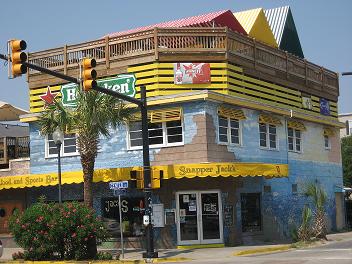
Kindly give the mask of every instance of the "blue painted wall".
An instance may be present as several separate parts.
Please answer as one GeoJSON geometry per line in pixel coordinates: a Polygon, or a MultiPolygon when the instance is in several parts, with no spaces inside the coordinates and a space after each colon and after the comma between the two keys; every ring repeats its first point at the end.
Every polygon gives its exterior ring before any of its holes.
{"type": "MultiPolygon", "coordinates": [[[[299,224],[300,210],[307,201],[306,197],[302,195],[305,185],[309,182],[315,182],[321,184],[327,192],[329,198],[328,211],[331,228],[335,223],[335,202],[334,198],[335,186],[342,186],[342,169],[340,159],[338,132],[332,140],[332,150],[325,150],[323,138],[323,125],[309,122],[303,122],[307,129],[302,135],[303,153],[295,153],[287,151],[286,121],[284,117],[279,116],[282,125],[277,128],[279,150],[267,150],[259,148],[259,138],[258,117],[260,112],[248,109],[243,109],[246,117],[242,122],[242,146],[227,146],[228,151],[234,153],[238,162],[260,162],[289,164],[289,177],[280,179],[262,179],[244,178],[244,186],[239,190],[238,194],[246,192],[262,192],[262,212],[278,225],[277,232],[281,235],[288,236],[290,223],[299,224]],[[263,193],[263,185],[271,185],[271,193],[263,193]],[[298,193],[292,194],[292,184],[298,184],[298,193]]],[[[111,131],[111,138],[101,138],[99,153],[96,162],[95,168],[109,168],[138,166],[142,165],[142,152],[138,150],[127,150],[127,130],[125,126],[121,126],[115,131],[111,131]]],[[[55,172],[57,168],[57,158],[45,158],[45,150],[44,137],[40,136],[37,124],[31,123],[30,128],[31,160],[31,174],[55,172]]],[[[193,120],[193,115],[206,114],[212,116],[214,128],[218,125],[217,108],[220,104],[213,102],[201,101],[183,104],[185,144],[189,144],[196,135],[197,131],[197,125],[193,120]]],[[[62,171],[76,171],[81,170],[81,166],[79,156],[62,158],[62,171]]],[[[100,209],[100,198],[105,195],[106,188],[96,188],[96,199],[94,203],[96,209],[100,209]]],[[[151,160],[155,159],[153,155],[161,150],[152,148],[150,152],[151,160]]],[[[241,207],[236,204],[237,214],[240,218],[239,211],[241,207]]]]}

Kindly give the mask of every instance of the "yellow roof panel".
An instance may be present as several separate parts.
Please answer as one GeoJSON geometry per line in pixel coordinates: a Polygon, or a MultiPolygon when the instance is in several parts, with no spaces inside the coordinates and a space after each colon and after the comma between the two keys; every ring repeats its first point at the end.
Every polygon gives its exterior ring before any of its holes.
{"type": "Polygon", "coordinates": [[[259,41],[276,48],[279,47],[272,32],[266,17],[262,8],[256,8],[258,9],[253,9],[235,13],[234,14],[237,20],[238,20],[249,36],[254,38],[259,41]]]}

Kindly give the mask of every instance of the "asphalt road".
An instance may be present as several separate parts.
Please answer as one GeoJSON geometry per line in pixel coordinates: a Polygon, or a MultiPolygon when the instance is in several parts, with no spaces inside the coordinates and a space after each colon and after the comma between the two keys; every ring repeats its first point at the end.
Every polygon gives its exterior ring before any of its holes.
{"type": "Polygon", "coordinates": [[[177,262],[180,263],[214,263],[225,264],[240,263],[263,264],[333,264],[352,264],[352,238],[349,240],[331,243],[327,245],[323,245],[318,247],[294,250],[284,252],[267,254],[247,256],[235,257],[226,257],[222,259],[211,259],[199,261],[185,262],[177,262]]]}

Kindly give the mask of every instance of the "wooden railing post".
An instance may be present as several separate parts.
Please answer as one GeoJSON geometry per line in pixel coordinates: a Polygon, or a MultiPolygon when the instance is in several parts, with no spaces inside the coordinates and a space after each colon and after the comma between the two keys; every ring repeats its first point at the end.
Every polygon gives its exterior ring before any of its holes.
{"type": "Polygon", "coordinates": [[[225,35],[226,33],[225,38],[225,59],[228,60],[228,49],[229,45],[228,41],[229,43],[228,32],[228,27],[226,27],[225,30],[225,35]]]}
{"type": "Polygon", "coordinates": [[[67,61],[68,63],[67,56],[67,45],[64,45],[63,51],[64,63],[64,74],[67,74],[67,63],[68,65],[67,61]]]}
{"type": "Polygon", "coordinates": [[[106,36],[105,39],[105,57],[106,65],[106,69],[109,69],[110,67],[110,56],[109,41],[109,36],[106,36]]]}
{"type": "Polygon", "coordinates": [[[321,76],[322,74],[321,79],[322,90],[324,90],[325,81],[324,78],[324,67],[321,67],[321,76]]]}
{"type": "Polygon", "coordinates": [[[308,70],[307,61],[308,60],[304,59],[305,71],[305,85],[308,85],[308,70]]]}
{"type": "Polygon", "coordinates": [[[154,28],[154,42],[155,56],[155,60],[158,60],[158,28],[154,28]]]}
{"type": "Polygon", "coordinates": [[[288,53],[289,52],[285,51],[286,63],[286,78],[288,81],[289,77],[289,60],[288,53]]]}
{"type": "Polygon", "coordinates": [[[257,39],[253,38],[253,45],[254,51],[253,49],[254,64],[254,69],[258,68],[257,67],[257,58],[256,53],[257,55],[257,49],[256,40],[257,39]]]}

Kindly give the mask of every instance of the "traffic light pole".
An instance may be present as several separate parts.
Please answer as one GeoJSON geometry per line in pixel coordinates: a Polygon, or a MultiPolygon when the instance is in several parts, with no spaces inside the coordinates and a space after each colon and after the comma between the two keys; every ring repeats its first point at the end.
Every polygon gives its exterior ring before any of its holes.
{"type": "MultiPolygon", "coordinates": [[[[142,129],[143,151],[143,169],[144,181],[145,203],[145,216],[148,222],[146,225],[146,252],[142,254],[144,258],[158,258],[158,253],[154,251],[153,231],[153,227],[151,222],[152,210],[152,200],[151,177],[150,159],[149,152],[148,120],[147,111],[146,86],[141,86],[141,100],[135,98],[124,95],[115,91],[111,90],[98,86],[91,88],[97,91],[135,104],[140,107],[142,120],[142,129]]],[[[75,84],[80,84],[80,80],[60,73],[52,71],[47,69],[27,62],[23,62],[22,64],[31,69],[39,71],[48,74],[75,84]]],[[[7,61],[8,59],[6,55],[0,54],[0,58],[7,61]]]]}

